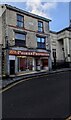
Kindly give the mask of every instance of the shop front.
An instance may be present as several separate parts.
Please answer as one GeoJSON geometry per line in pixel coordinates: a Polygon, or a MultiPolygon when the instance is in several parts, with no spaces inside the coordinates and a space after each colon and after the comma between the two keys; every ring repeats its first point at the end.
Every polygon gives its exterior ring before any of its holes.
{"type": "Polygon", "coordinates": [[[34,57],[24,56],[17,56],[18,66],[18,72],[23,71],[34,70],[33,67],[33,65],[34,57]]]}
{"type": "Polygon", "coordinates": [[[26,71],[27,72],[28,71],[32,71],[41,70],[48,69],[48,60],[49,54],[46,52],[37,52],[25,51],[11,50],[9,52],[9,74],[12,75],[10,74],[15,74],[20,73],[26,71]]]}

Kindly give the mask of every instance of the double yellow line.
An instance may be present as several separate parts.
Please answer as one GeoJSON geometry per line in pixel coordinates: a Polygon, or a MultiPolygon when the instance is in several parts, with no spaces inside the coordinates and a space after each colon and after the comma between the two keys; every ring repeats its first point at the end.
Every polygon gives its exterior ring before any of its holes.
{"type": "Polygon", "coordinates": [[[28,80],[33,79],[31,78],[27,78],[29,79],[25,79],[23,80],[17,81],[14,83],[13,83],[5,88],[1,90],[0,89],[0,93],[4,92],[13,87],[20,83],[21,83],[28,80]]]}
{"type": "MultiPolygon", "coordinates": [[[[13,83],[5,88],[1,90],[0,89],[0,93],[4,92],[13,87],[20,83],[30,80],[34,78],[39,78],[39,76],[35,76],[35,77],[23,79],[24,80],[17,81],[14,83],[13,83]]],[[[47,74],[45,75],[41,75],[40,78],[44,76],[49,76],[47,74]]]]}
{"type": "Polygon", "coordinates": [[[71,116],[70,116],[65,120],[71,120],[71,116]]]}

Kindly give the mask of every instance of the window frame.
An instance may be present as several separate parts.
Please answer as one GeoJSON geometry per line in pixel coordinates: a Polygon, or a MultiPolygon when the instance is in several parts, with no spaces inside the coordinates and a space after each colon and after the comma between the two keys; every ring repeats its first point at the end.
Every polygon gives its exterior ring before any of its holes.
{"type": "Polygon", "coordinates": [[[43,33],[44,31],[43,27],[43,23],[42,21],[38,21],[38,28],[38,32],[43,33]],[[39,25],[41,22],[42,25],[39,25]],[[43,30],[40,30],[41,29],[43,30]]]}
{"type": "Polygon", "coordinates": [[[27,34],[23,33],[15,32],[15,46],[24,47],[26,47],[26,35],[27,34]],[[25,39],[16,39],[16,34],[24,35],[25,37],[24,36],[25,39]],[[16,41],[17,41],[17,42],[16,43],[16,41]],[[19,43],[18,44],[18,42],[19,42],[19,43]],[[20,43],[22,44],[19,44],[20,43]]]}
{"type": "Polygon", "coordinates": [[[24,28],[24,17],[23,15],[17,14],[17,27],[24,28]],[[23,20],[19,20],[18,17],[18,16],[22,17],[23,20]],[[22,27],[18,25],[18,23],[22,23],[23,25],[22,27]]]}
{"type": "MultiPolygon", "coordinates": [[[[16,34],[21,35],[23,35],[25,39],[17,39],[15,36],[15,38],[15,39],[20,40],[24,40],[22,41],[26,40],[26,34],[17,32],[15,32],[15,35],[16,37],[16,34]]],[[[18,36],[18,38],[19,38],[19,37],[18,36]]]]}
{"type": "Polygon", "coordinates": [[[39,49],[46,49],[46,37],[40,37],[40,36],[37,36],[37,48],[39,48],[39,49]],[[40,39],[40,42],[38,42],[38,38],[40,39]],[[44,42],[42,42],[42,40],[44,38],[44,42]],[[43,47],[43,45],[45,46],[43,47]],[[40,45],[38,46],[38,45],[40,45]],[[40,47],[39,47],[40,46],[40,47]]]}

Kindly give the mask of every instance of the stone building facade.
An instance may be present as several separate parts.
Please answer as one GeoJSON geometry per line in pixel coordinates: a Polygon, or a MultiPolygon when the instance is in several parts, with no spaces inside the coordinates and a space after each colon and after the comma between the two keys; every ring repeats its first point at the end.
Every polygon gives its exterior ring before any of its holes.
{"type": "MultiPolygon", "coordinates": [[[[1,25],[2,21],[1,14],[0,17],[0,80],[2,76],[2,23],[1,25]]],[[[1,13],[1,9],[0,11],[1,13]]]]}
{"type": "Polygon", "coordinates": [[[0,8],[2,12],[2,22],[0,24],[2,24],[2,59],[2,69],[3,75],[8,75],[17,74],[26,71],[43,70],[47,69],[45,70],[51,69],[50,51],[50,39],[49,24],[50,20],[40,16],[36,15],[30,13],[19,9],[15,7],[13,7],[9,5],[5,4],[6,5],[0,5],[0,8]]]}
{"type": "Polygon", "coordinates": [[[2,77],[2,45],[0,43],[0,80],[2,77]]]}
{"type": "Polygon", "coordinates": [[[55,59],[57,60],[55,62],[60,63],[61,63],[65,62],[69,64],[70,67],[71,65],[71,27],[70,26],[58,32],[56,32],[50,31],[50,35],[51,45],[51,56],[53,64],[54,62],[54,58],[55,59]]]}

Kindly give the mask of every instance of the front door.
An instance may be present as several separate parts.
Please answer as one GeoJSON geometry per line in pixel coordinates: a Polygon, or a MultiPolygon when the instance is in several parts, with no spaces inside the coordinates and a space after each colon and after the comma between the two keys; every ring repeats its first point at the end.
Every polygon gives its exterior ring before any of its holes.
{"type": "Polygon", "coordinates": [[[16,74],[15,73],[15,60],[10,60],[10,75],[16,74]]]}

